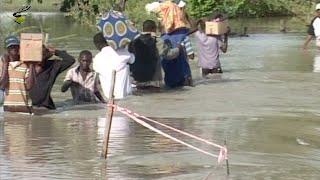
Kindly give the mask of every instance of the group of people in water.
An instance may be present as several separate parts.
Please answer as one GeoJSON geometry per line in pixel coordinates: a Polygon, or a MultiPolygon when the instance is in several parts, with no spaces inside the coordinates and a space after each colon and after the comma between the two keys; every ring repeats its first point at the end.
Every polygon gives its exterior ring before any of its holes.
{"type": "MultiPolygon", "coordinates": [[[[150,90],[154,92],[163,87],[174,88],[185,86],[193,86],[193,83],[189,60],[196,57],[189,36],[193,33],[197,49],[197,54],[203,77],[211,73],[223,73],[219,58],[220,50],[226,53],[228,44],[227,34],[217,35],[206,35],[205,30],[205,20],[197,21],[197,27],[194,31],[190,31],[190,21],[184,10],[186,3],[180,0],[179,2],[165,1],[151,5],[151,11],[156,11],[161,14],[162,20],[158,28],[156,21],[149,20],[143,21],[143,29],[139,36],[134,39],[124,47],[116,48],[110,45],[103,31],[94,35],[93,42],[99,51],[95,56],[88,50],[81,51],[78,58],[78,65],[69,69],[75,62],[75,58],[66,52],[52,47],[43,46],[42,59],[40,63],[20,61],[20,40],[14,36],[7,37],[4,42],[6,50],[0,61],[0,90],[4,111],[17,112],[32,114],[35,107],[43,107],[49,109],[55,109],[56,107],[50,94],[58,75],[68,69],[60,92],[65,92],[70,89],[74,103],[105,103],[109,97],[113,71],[116,71],[116,75],[113,95],[115,99],[121,99],[133,93],[133,85],[139,91],[150,90]],[[157,29],[159,29],[162,36],[157,36],[157,29]],[[53,54],[61,59],[53,59],[53,54]]],[[[219,14],[210,20],[216,21],[224,18],[219,14]]]]}
{"type": "MultiPolygon", "coordinates": [[[[100,52],[94,56],[87,50],[81,51],[78,58],[78,65],[68,70],[61,88],[61,92],[65,92],[70,88],[73,100],[76,104],[86,102],[94,103],[99,102],[105,103],[110,91],[112,71],[116,70],[116,77],[114,95],[115,99],[121,99],[132,93],[132,87],[134,83],[138,91],[147,89],[156,90],[161,89],[163,82],[162,70],[164,73],[164,83],[166,88],[174,88],[187,85],[192,86],[192,79],[190,67],[188,61],[189,58],[194,58],[194,54],[189,37],[183,28],[175,30],[169,34],[165,34],[160,37],[156,35],[158,29],[155,21],[146,20],[143,24],[143,31],[139,37],[134,40],[125,48],[113,49],[107,42],[102,32],[97,33],[93,38],[93,42],[100,52]]],[[[43,46],[43,59],[41,63],[27,62],[21,62],[19,54],[20,42],[18,38],[14,36],[9,36],[5,40],[6,53],[1,57],[0,66],[0,90],[3,97],[3,103],[4,111],[29,113],[33,114],[33,107],[44,107],[48,109],[56,109],[55,105],[50,94],[55,81],[60,74],[72,66],[75,62],[75,58],[65,51],[59,50],[52,47],[43,46]],[[51,58],[53,55],[58,56],[61,60],[51,58]]],[[[198,29],[195,33],[195,38],[198,48],[199,65],[202,69],[203,77],[210,73],[222,73],[221,65],[219,59],[219,50],[226,51],[226,40],[223,41],[221,36],[207,36],[204,31],[205,26],[204,21],[198,21],[198,29]]]]}
{"type": "MultiPolygon", "coordinates": [[[[116,78],[114,86],[114,95],[115,99],[122,99],[133,93],[133,85],[138,90],[145,90],[158,91],[161,87],[174,88],[185,86],[193,86],[191,71],[189,64],[189,59],[194,59],[195,55],[190,40],[190,35],[193,33],[197,50],[198,64],[201,69],[203,78],[206,78],[208,74],[222,73],[220,58],[220,52],[227,52],[228,42],[228,34],[218,35],[206,35],[205,30],[206,24],[204,20],[199,20],[195,30],[190,32],[188,28],[177,28],[165,33],[161,32],[162,36],[157,36],[157,22],[150,20],[143,21],[143,29],[139,36],[133,40],[125,47],[116,49],[108,45],[108,43],[102,32],[95,34],[93,38],[93,42],[99,51],[95,56],[88,50],[84,50],[80,52],[77,65],[69,69],[75,62],[75,58],[65,51],[59,50],[49,46],[47,47],[43,45],[43,60],[39,63],[20,61],[20,40],[15,36],[10,36],[5,39],[4,44],[6,51],[0,60],[0,96],[0,100],[4,107],[4,111],[17,112],[32,114],[34,111],[34,107],[43,107],[49,109],[55,109],[56,107],[51,96],[51,91],[58,75],[68,69],[60,92],[65,92],[70,89],[74,103],[105,103],[110,94],[110,89],[112,82],[112,72],[116,70],[116,78]],[[53,55],[60,59],[52,59],[53,55]],[[164,78],[162,74],[164,71],[164,78]]],[[[320,4],[317,4],[316,9],[317,16],[311,22],[308,37],[303,47],[306,48],[313,36],[317,37],[317,44],[319,44],[318,35],[320,31],[320,4]]],[[[214,21],[224,18],[219,14],[212,19],[214,21]]]]}

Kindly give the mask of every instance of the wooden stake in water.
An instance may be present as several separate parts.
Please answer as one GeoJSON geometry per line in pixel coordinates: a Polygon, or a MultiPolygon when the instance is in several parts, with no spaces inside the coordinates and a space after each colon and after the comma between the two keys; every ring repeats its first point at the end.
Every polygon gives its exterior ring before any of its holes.
{"type": "MultiPolygon", "coordinates": [[[[228,159],[226,159],[227,173],[227,175],[230,175],[229,163],[228,159]]],[[[225,148],[227,146],[227,142],[225,139],[224,144],[225,148]]]]}
{"type": "MultiPolygon", "coordinates": [[[[107,158],[108,150],[108,146],[110,134],[112,122],[113,112],[114,108],[113,106],[109,106],[108,108],[108,112],[105,124],[104,138],[103,145],[103,149],[101,155],[102,158],[103,156],[106,160],[107,158]]],[[[112,75],[112,80],[110,89],[109,96],[108,104],[110,105],[114,105],[114,92],[115,82],[116,72],[117,71],[113,70],[112,75]]]]}

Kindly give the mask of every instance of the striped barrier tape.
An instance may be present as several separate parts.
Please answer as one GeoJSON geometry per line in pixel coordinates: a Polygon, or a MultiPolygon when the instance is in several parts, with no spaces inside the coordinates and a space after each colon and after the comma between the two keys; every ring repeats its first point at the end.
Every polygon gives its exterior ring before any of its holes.
{"type": "Polygon", "coordinates": [[[122,113],[126,115],[139,124],[153,131],[170,139],[186,146],[190,148],[210,156],[213,157],[217,158],[219,164],[225,160],[229,159],[228,158],[227,154],[228,152],[226,147],[217,144],[204,139],[189,133],[183,131],[164,124],[151,119],[134,112],[126,108],[121,107],[116,105],[108,104],[108,107],[112,107],[113,111],[117,111],[122,113]],[[191,145],[168,134],[163,132],[160,130],[152,126],[139,118],[141,118],[148,121],[159,125],[172,130],[179,133],[189,137],[205,143],[212,146],[216,147],[220,149],[219,154],[220,155],[216,155],[196,147],[191,145]]]}

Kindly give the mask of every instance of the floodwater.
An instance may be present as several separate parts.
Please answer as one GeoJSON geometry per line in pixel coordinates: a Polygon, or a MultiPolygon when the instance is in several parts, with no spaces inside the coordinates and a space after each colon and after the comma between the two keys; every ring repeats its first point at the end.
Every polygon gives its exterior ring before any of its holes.
{"type": "MultiPolygon", "coordinates": [[[[311,51],[303,52],[301,46],[305,38],[305,24],[294,19],[288,19],[287,25],[292,33],[279,34],[279,25],[283,20],[273,18],[269,19],[253,19],[242,21],[230,21],[235,30],[247,25],[249,37],[235,37],[230,39],[229,52],[221,57],[224,74],[213,76],[205,80],[200,78],[200,74],[195,61],[190,61],[196,86],[175,90],[164,91],[157,94],[145,94],[138,96],[131,96],[127,99],[117,103],[138,113],[220,144],[227,138],[231,174],[227,177],[225,164],[217,165],[217,159],[207,156],[152,132],[118,113],[114,119],[110,138],[109,155],[107,162],[100,158],[103,133],[103,118],[106,114],[105,105],[93,105],[71,106],[67,100],[71,97],[70,93],[63,94],[58,92],[64,75],[59,77],[52,93],[55,102],[59,106],[57,110],[30,117],[10,113],[3,115],[0,120],[0,179],[151,179],[167,180],[184,179],[192,180],[213,179],[288,179],[293,180],[308,179],[320,179],[320,92],[320,56],[312,43],[311,51]]],[[[94,33],[91,29],[69,21],[56,14],[37,14],[22,26],[42,26],[44,30],[50,33],[49,43],[66,50],[76,56],[82,49],[94,49],[91,38],[94,33]]],[[[198,147],[217,154],[218,150],[157,126],[168,133],[198,147]]],[[[7,20],[6,30],[16,30],[22,27],[7,20]]]]}

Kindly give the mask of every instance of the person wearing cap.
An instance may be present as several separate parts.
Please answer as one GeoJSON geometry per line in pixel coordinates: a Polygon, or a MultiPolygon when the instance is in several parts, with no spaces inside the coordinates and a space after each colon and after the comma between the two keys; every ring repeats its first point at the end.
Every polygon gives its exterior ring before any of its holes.
{"type": "Polygon", "coordinates": [[[320,4],[319,2],[316,6],[316,15],[312,20],[309,26],[308,30],[308,34],[304,44],[303,45],[303,49],[306,50],[308,46],[308,45],[313,38],[314,37],[316,37],[316,45],[320,50],[320,4]]]}
{"type": "Polygon", "coordinates": [[[30,63],[25,63],[20,61],[20,56],[19,52],[20,46],[20,42],[18,38],[14,36],[10,36],[5,39],[5,46],[7,49],[7,54],[3,55],[2,62],[3,63],[0,81],[1,86],[5,89],[4,111],[15,112],[19,112],[31,114],[33,113],[31,100],[29,97],[29,91],[33,85],[35,81],[35,68],[34,64],[30,63]]]}
{"type": "Polygon", "coordinates": [[[10,36],[5,39],[4,46],[6,48],[7,52],[1,57],[0,64],[0,76],[1,74],[0,81],[0,104],[3,105],[4,99],[4,92],[6,87],[8,83],[8,63],[11,61],[18,61],[19,59],[19,45],[20,43],[18,39],[14,36],[10,36]]]}

